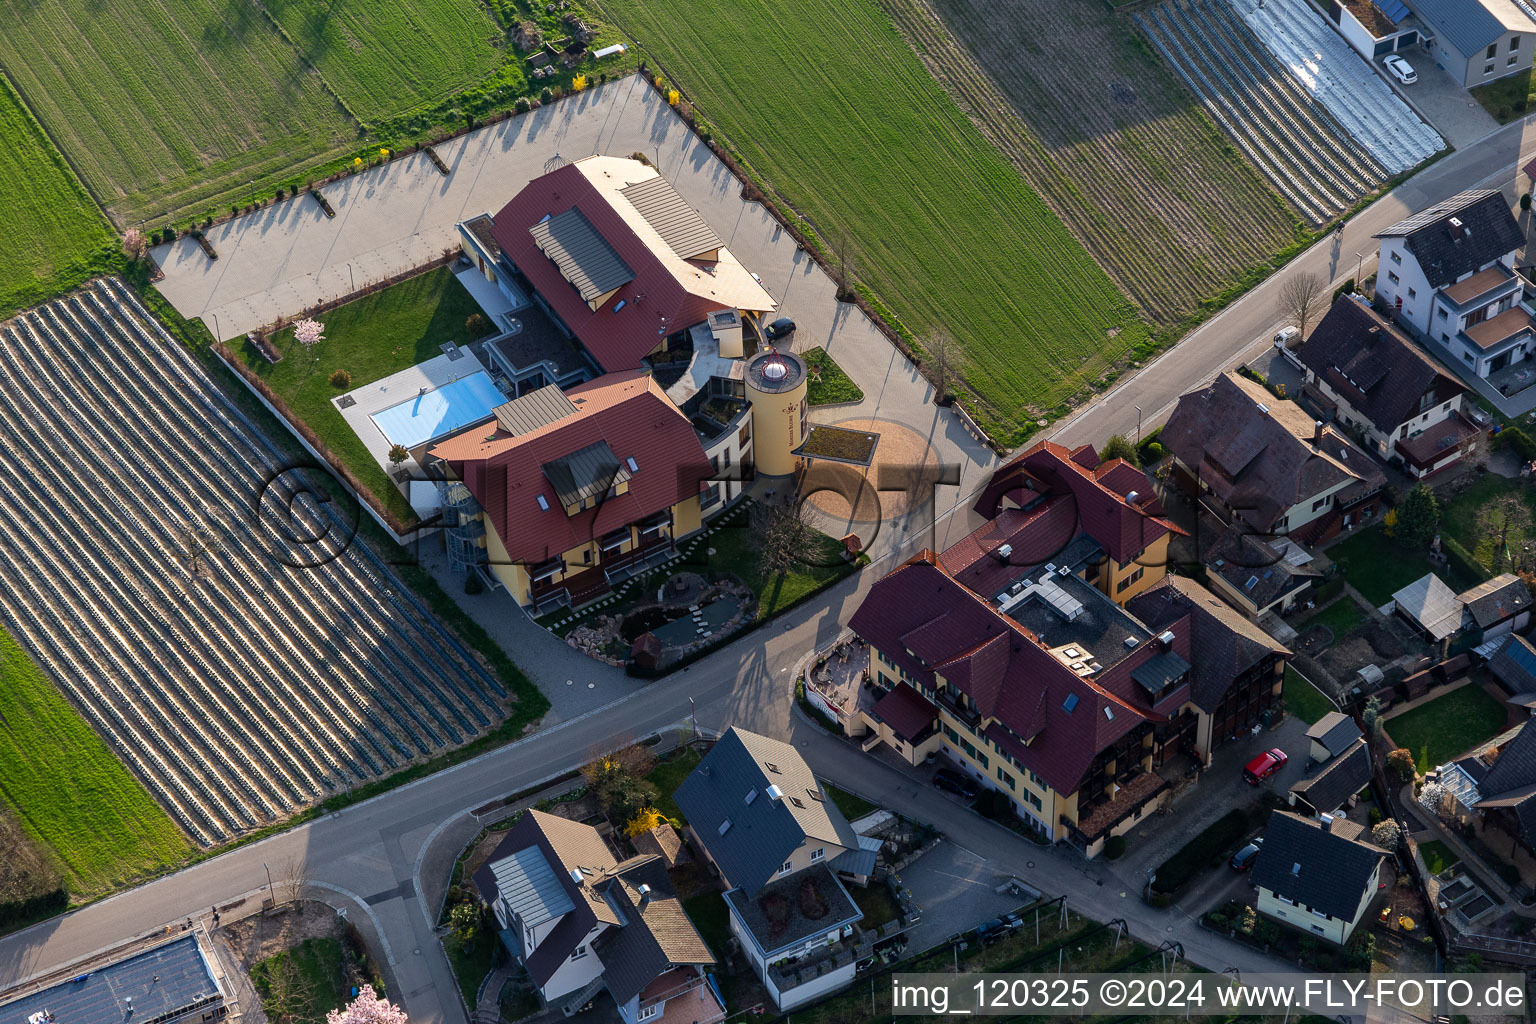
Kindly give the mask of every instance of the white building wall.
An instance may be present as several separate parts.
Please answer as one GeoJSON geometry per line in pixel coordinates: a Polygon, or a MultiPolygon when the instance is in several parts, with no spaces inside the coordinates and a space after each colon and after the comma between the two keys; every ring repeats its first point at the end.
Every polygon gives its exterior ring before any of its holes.
{"type": "Polygon", "coordinates": [[[600,957],[591,950],[591,942],[607,925],[600,924],[585,937],[579,947],[586,950],[585,955],[574,959],[568,958],[554,973],[545,984],[542,991],[546,1000],[552,1001],[577,990],[588,984],[602,973],[603,967],[600,957]]]}
{"type": "Polygon", "coordinates": [[[1421,332],[1430,333],[1430,310],[1434,292],[1412,253],[1408,251],[1403,236],[1383,238],[1380,244],[1375,292],[1386,304],[1389,310],[1396,308],[1398,298],[1402,303],[1399,314],[1404,320],[1421,332]]]}
{"type": "Polygon", "coordinates": [[[1375,39],[1371,34],[1352,14],[1347,7],[1337,4],[1338,18],[1335,26],[1345,40],[1369,62],[1374,60],[1375,39]]]}
{"type": "Polygon", "coordinates": [[[1292,506],[1276,526],[1276,533],[1282,534],[1296,530],[1330,513],[1335,507],[1333,496],[1355,483],[1353,477],[1347,479],[1292,506]],[[1320,501],[1323,502],[1318,508],[1312,507],[1320,501]]]}
{"type": "Polygon", "coordinates": [[[794,988],[780,992],[772,976],[769,977],[767,987],[776,1004],[781,1011],[789,1011],[821,997],[852,982],[856,972],[856,964],[851,962],[842,967],[794,988]]]}

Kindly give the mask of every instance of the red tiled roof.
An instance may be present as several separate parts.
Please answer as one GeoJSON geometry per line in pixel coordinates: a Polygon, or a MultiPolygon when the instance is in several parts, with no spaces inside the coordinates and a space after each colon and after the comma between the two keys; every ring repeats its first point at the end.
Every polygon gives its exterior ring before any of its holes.
{"type": "Polygon", "coordinates": [[[1165,517],[1149,480],[1138,470],[1118,458],[1101,464],[1090,445],[1073,451],[1048,441],[1035,445],[998,470],[973,507],[988,520],[996,518],[1002,499],[1045,487],[1051,495],[1072,495],[1079,531],[1096,540],[1119,564],[1129,564],[1150,544],[1170,532],[1185,532],[1165,517]],[[1134,505],[1126,500],[1131,493],[1138,495],[1134,505]]]}
{"type": "MultiPolygon", "coordinates": [[[[595,171],[578,160],[533,180],[493,218],[492,233],[506,255],[606,372],[631,370],[668,335],[704,321],[709,312],[735,307],[742,296],[729,280],[739,276],[762,295],[753,303],[771,309],[773,303],[730,256],[715,268],[723,275],[718,281],[699,262],[680,263],[669,250],[660,252],[661,238],[646,238],[614,207],[612,199],[587,176],[595,171]],[[593,229],[633,273],[633,278],[618,287],[595,312],[537,243],[530,229],[546,218],[577,208],[593,229]]],[[[634,163],[636,181],[655,177],[644,165],[634,163]]]]}
{"type": "Polygon", "coordinates": [[[1078,534],[1077,507],[1069,494],[1051,496],[1026,509],[1003,509],[991,520],[944,551],[939,557],[944,568],[973,591],[990,596],[1018,577],[1022,569],[1046,562],[1068,545],[1078,534]],[[998,557],[997,552],[1005,542],[1012,549],[1006,559],[998,557]]]}
{"type": "Polygon", "coordinates": [[[514,436],[493,422],[470,428],[434,446],[429,453],[448,462],[481,505],[513,563],[533,565],[666,509],[696,493],[712,471],[692,425],[646,373],[632,371],[607,375],[565,393],[577,411],[537,429],[514,436]],[[638,469],[630,473],[628,493],[601,501],[597,506],[568,518],[543,468],[548,463],[605,440],[621,464],[634,457],[638,469]],[[541,508],[537,499],[542,495],[549,508],[541,508]]]}
{"type": "MultiPolygon", "coordinates": [[[[970,696],[983,716],[994,717],[1029,743],[1013,741],[1005,729],[995,729],[1015,757],[1060,793],[1074,792],[1097,753],[1141,722],[1162,720],[1147,705],[1130,672],[1161,651],[1155,643],[1146,643],[1097,677],[1080,677],[1043,647],[1029,631],[1005,616],[950,575],[930,552],[924,552],[876,582],[849,623],[854,630],[918,680],[932,684],[935,668],[943,674],[949,685],[970,696]],[[1071,713],[1064,708],[1070,694],[1078,699],[1071,713]]],[[[1176,651],[1188,660],[1188,638],[1176,638],[1176,651]]]]}
{"type": "Polygon", "coordinates": [[[934,705],[907,683],[899,683],[890,693],[880,699],[869,711],[872,716],[890,726],[897,735],[907,740],[912,740],[932,725],[937,717],[937,710],[934,705]]]}

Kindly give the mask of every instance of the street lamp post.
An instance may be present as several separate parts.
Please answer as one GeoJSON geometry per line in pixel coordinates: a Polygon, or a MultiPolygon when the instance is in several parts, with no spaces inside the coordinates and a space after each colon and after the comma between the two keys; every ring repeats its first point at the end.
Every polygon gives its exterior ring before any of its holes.
{"type": "Polygon", "coordinates": [[[221,329],[219,326],[218,318],[216,313],[210,312],[210,316],[214,319],[215,339],[216,341],[221,340],[221,329]]]}
{"type": "Polygon", "coordinates": [[[1360,292],[1362,283],[1361,277],[1362,273],[1363,259],[1362,253],[1356,252],[1357,264],[1357,273],[1355,277],[1355,290],[1360,292]]]}
{"type": "Polygon", "coordinates": [[[695,698],[689,695],[690,709],[691,743],[696,742],[697,738],[697,728],[695,704],[695,698]]]}
{"type": "Polygon", "coordinates": [[[1137,414],[1136,442],[1139,447],[1141,442],[1142,430],[1142,408],[1138,405],[1135,407],[1137,414]]]}
{"type": "Polygon", "coordinates": [[[269,867],[264,861],[263,863],[263,867],[266,872],[268,884],[268,890],[273,900],[274,907],[276,905],[275,892],[273,885],[269,867]]]}

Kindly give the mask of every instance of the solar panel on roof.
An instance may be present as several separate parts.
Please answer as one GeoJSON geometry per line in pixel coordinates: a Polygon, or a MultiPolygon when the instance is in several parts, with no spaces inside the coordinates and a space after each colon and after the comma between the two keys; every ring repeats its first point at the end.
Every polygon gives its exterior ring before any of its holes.
{"type": "Polygon", "coordinates": [[[1377,6],[1394,24],[1398,24],[1410,13],[1407,7],[1399,0],[1379,0],[1377,6]]]}

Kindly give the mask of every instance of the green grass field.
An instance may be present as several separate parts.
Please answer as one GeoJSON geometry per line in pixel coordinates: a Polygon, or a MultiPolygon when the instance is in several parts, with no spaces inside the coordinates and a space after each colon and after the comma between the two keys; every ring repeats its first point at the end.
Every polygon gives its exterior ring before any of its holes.
{"type": "Polygon", "coordinates": [[[1456,575],[1449,566],[1438,566],[1430,563],[1427,551],[1410,551],[1385,534],[1381,527],[1374,527],[1358,530],[1327,549],[1327,556],[1335,561],[1351,586],[1355,587],[1372,605],[1379,608],[1391,600],[1394,593],[1431,572],[1438,573],[1456,591],[1475,585],[1479,580],[1465,580],[1456,575]]]}
{"type": "MultiPolygon", "coordinates": [[[[1521,497],[1531,509],[1536,519],[1536,497],[1531,488],[1520,481],[1513,480],[1488,472],[1465,490],[1442,505],[1442,530],[1445,535],[1461,544],[1472,557],[1479,557],[1478,544],[1477,518],[1479,511],[1496,498],[1511,494],[1521,497]]],[[[1532,541],[1536,536],[1519,537],[1511,536],[1509,542],[1511,548],[1518,549],[1522,543],[1532,541]]]]}
{"type": "Polygon", "coordinates": [[[485,8],[473,0],[291,0],[266,0],[266,6],[306,58],[365,123],[429,103],[486,78],[501,62],[502,50],[492,44],[503,35],[485,8]]]}
{"type": "Polygon", "coordinates": [[[1354,599],[1347,594],[1308,618],[1301,626],[1303,630],[1319,624],[1326,627],[1333,633],[1335,643],[1341,640],[1365,621],[1365,613],[1354,599]]]}
{"type": "Polygon", "coordinates": [[[1287,710],[1308,724],[1313,724],[1328,713],[1338,709],[1311,683],[1305,679],[1291,667],[1287,666],[1283,684],[1283,695],[1287,710]]]}
{"type": "Polygon", "coordinates": [[[1397,746],[1411,750],[1421,773],[1469,752],[1504,729],[1507,718],[1506,707],[1474,683],[1468,684],[1385,721],[1384,729],[1397,746]]]}
{"type": "Polygon", "coordinates": [[[77,168],[92,192],[122,222],[132,222],[167,207],[203,209],[243,190],[249,203],[247,181],[297,173],[305,164],[359,145],[357,127],[254,4],[209,0],[99,0],[60,0],[48,3],[0,0],[6,30],[0,34],[0,63],[13,77],[25,100],[77,168]]]}
{"type": "Polygon", "coordinates": [[[247,342],[233,349],[332,450],[397,515],[409,523],[416,515],[330,400],[336,396],[442,354],[439,346],[448,341],[464,344],[492,330],[489,324],[473,335],[466,326],[467,319],[481,310],[446,266],[405,281],[321,315],[325,336],[312,353],[293,340],[291,328],[272,336],[272,343],[284,358],[277,364],[269,363],[247,342]],[[350,387],[332,387],[328,377],[339,368],[351,373],[350,387]]]}
{"type": "Polygon", "coordinates": [[[657,763],[649,776],[649,780],[657,789],[655,806],[665,817],[678,819],[686,824],[686,820],[672,798],[676,790],[703,758],[696,749],[689,748],[679,752],[675,751],[657,763]]]}
{"type": "Polygon", "coordinates": [[[1052,409],[1102,375],[1110,361],[1149,339],[1148,328],[1082,246],[937,84],[885,14],[869,0],[741,0],[724,6],[703,0],[600,0],[597,6],[651,49],[749,165],[811,220],[825,239],[838,244],[846,232],[857,276],[918,340],[937,325],[947,326],[965,352],[962,367],[967,386],[979,399],[978,418],[1008,444],[1028,435],[1018,426],[1052,409]]]}
{"type": "Polygon", "coordinates": [[[0,222],[5,225],[7,239],[0,247],[0,317],[47,298],[97,273],[111,271],[117,262],[116,243],[106,223],[72,171],[24,107],[4,76],[0,76],[0,193],[0,222]]]}
{"type": "Polygon", "coordinates": [[[800,353],[812,375],[808,388],[808,402],[812,406],[863,401],[864,392],[832,357],[821,346],[800,353]]]}
{"type": "Polygon", "coordinates": [[[0,631],[0,798],[29,834],[58,860],[67,887],[78,897],[101,894],[182,859],[192,848],[188,839],[49,680],[10,636],[0,631]]]}
{"type": "Polygon", "coordinates": [[[1428,870],[1431,874],[1437,875],[1455,864],[1460,863],[1460,859],[1443,841],[1437,840],[1418,843],[1418,850],[1428,870]]]}

